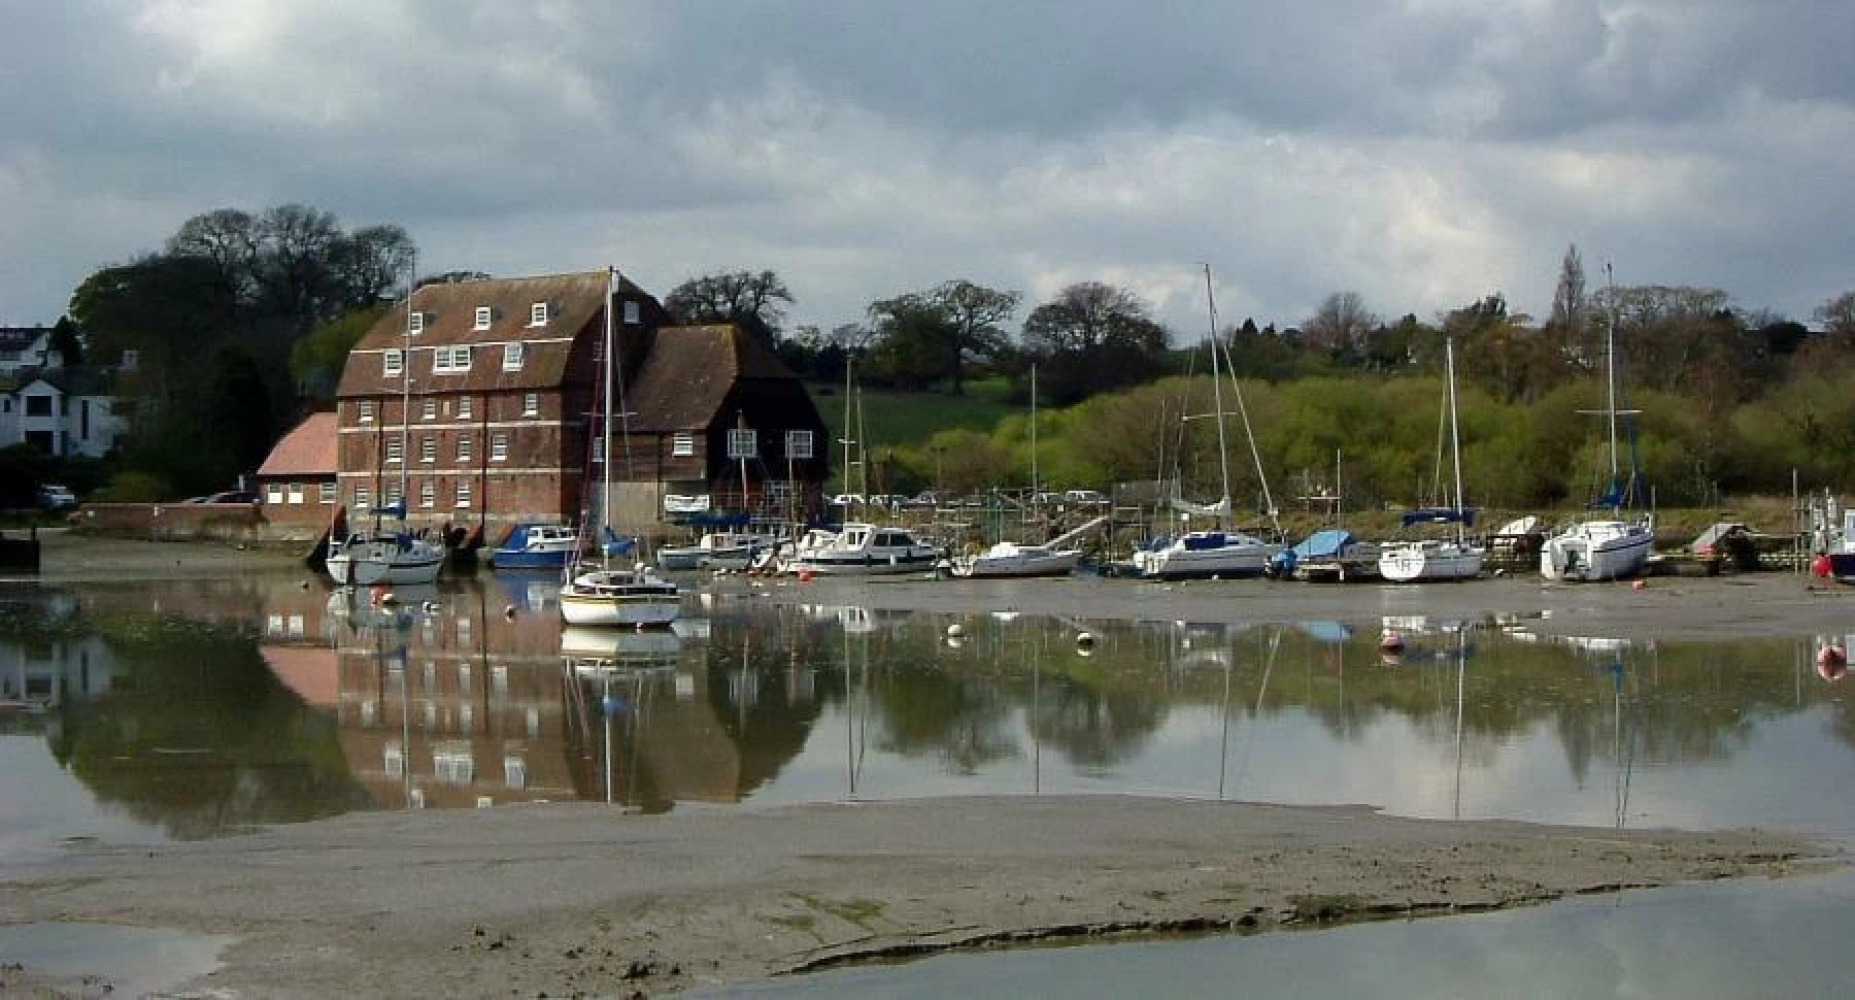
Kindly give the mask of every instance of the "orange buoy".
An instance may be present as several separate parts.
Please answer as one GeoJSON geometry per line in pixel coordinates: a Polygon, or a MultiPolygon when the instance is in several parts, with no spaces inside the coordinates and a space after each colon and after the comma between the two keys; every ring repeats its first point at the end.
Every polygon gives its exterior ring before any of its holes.
{"type": "Polygon", "coordinates": [[[1818,674],[1826,680],[1833,681],[1841,679],[1847,673],[1847,653],[1840,645],[1829,643],[1820,648],[1817,658],[1818,674]]]}
{"type": "Polygon", "coordinates": [[[798,581],[802,583],[810,583],[814,577],[813,571],[807,569],[801,569],[797,574],[798,581]]]}
{"type": "Polygon", "coordinates": [[[1811,563],[1811,571],[1815,576],[1825,579],[1829,578],[1833,572],[1833,563],[1827,554],[1819,553],[1811,563]]]}

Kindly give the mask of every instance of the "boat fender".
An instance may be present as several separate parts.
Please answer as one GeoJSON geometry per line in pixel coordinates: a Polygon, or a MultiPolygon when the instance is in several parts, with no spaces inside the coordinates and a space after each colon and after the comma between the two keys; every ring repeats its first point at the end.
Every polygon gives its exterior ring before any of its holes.
{"type": "Polygon", "coordinates": [[[1387,629],[1382,632],[1379,643],[1379,647],[1381,651],[1394,653],[1403,651],[1405,647],[1405,638],[1394,630],[1387,629]]]}
{"type": "Polygon", "coordinates": [[[1843,647],[1832,642],[1824,645],[1819,651],[1817,658],[1818,673],[1826,680],[1835,681],[1845,675],[1847,668],[1847,655],[1843,647]]]}

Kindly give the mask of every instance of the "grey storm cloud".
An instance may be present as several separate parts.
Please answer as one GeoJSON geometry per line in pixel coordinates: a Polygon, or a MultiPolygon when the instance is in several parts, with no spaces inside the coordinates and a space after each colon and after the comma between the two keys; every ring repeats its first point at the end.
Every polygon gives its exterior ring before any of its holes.
{"type": "Polygon", "coordinates": [[[733,268],[777,269],[799,297],[792,319],[828,327],[858,319],[869,301],[957,277],[1024,291],[1029,306],[1076,280],[1106,280],[1135,288],[1177,332],[1203,328],[1198,262],[1215,266],[1225,316],[1292,325],[1334,290],[1357,290],[1378,313],[1428,316],[1500,290],[1521,310],[1544,313],[1565,246],[1616,262],[1619,281],[1720,286],[1743,308],[1807,314],[1854,282],[1855,136],[1855,5],[1811,0],[1340,0],[1299,4],[698,0],[682,2],[359,0],[0,0],[0,109],[0,323],[50,321],[89,272],[158,247],[187,217],[213,209],[299,202],[335,212],[347,226],[394,221],[414,234],[424,267],[518,274],[617,265],[659,293],[692,274],[733,268]]]}

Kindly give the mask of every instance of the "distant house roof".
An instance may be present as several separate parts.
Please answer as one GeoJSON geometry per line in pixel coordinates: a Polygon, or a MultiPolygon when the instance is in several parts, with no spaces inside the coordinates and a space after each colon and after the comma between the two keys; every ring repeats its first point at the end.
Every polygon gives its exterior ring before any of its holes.
{"type": "Polygon", "coordinates": [[[51,331],[52,327],[0,327],[0,350],[15,351],[23,350],[29,347],[41,337],[48,335],[51,331]]]}
{"type": "Polygon", "coordinates": [[[34,368],[22,369],[13,376],[17,392],[29,387],[35,382],[43,382],[68,396],[108,396],[113,394],[116,378],[115,369],[101,366],[85,365],[54,368],[34,368]]]}
{"type": "MultiPolygon", "coordinates": [[[[609,274],[604,270],[560,275],[428,284],[414,291],[410,311],[420,316],[421,332],[408,335],[409,311],[404,301],[389,311],[362,336],[348,355],[337,393],[341,396],[381,395],[401,391],[401,377],[385,375],[383,353],[411,345],[414,359],[409,371],[419,391],[486,391],[549,387],[568,381],[568,366],[576,335],[603,318],[609,274]],[[466,373],[434,373],[434,347],[477,346],[466,373]],[[504,370],[502,347],[517,342],[523,344],[523,359],[519,370],[504,370]],[[476,316],[482,307],[491,311],[488,329],[477,329],[476,316]],[[545,323],[532,325],[533,306],[546,305],[545,323]]],[[[668,320],[657,301],[621,275],[618,294],[622,301],[638,301],[640,327],[653,328],[668,320]]]]}
{"type": "Polygon", "coordinates": [[[739,383],[766,380],[793,381],[795,375],[762,341],[733,324],[661,328],[636,377],[627,380],[625,408],[637,414],[630,426],[636,431],[660,433],[709,427],[730,392],[739,383]]]}
{"type": "Polygon", "coordinates": [[[274,447],[258,471],[259,476],[301,475],[306,476],[335,475],[338,467],[338,434],[337,415],[332,412],[319,412],[311,415],[282,438],[274,447]]]}

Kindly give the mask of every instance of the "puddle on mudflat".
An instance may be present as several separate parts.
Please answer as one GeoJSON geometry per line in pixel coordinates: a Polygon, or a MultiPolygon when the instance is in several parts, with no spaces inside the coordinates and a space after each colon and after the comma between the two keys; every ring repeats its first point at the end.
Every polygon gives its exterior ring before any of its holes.
{"type": "MultiPolygon", "coordinates": [[[[234,938],[161,929],[82,923],[33,923],[0,926],[0,963],[20,966],[40,987],[50,985],[73,995],[139,997],[211,972],[218,964],[218,956],[234,938]]],[[[8,978],[18,973],[0,971],[0,986],[11,986],[8,978]]]]}
{"type": "Polygon", "coordinates": [[[381,610],[283,572],[234,580],[13,587],[0,592],[0,695],[50,702],[45,711],[0,717],[0,861],[49,860],[89,837],[113,844],[199,839],[359,810],[492,806],[534,800],[606,800],[656,812],[692,803],[744,806],[954,795],[1122,794],[1312,804],[1366,803],[1411,817],[1512,819],[1600,826],[1710,828],[1755,825],[1833,835],[1855,835],[1855,688],[1818,675],[1814,635],[1643,644],[1596,636],[1550,642],[1528,632],[1524,614],[1457,623],[1411,617],[1242,626],[876,611],[852,606],[778,606],[750,599],[709,600],[671,633],[562,632],[552,581],[477,576],[381,610]],[[1405,639],[1400,652],[1381,648],[1386,626],[1405,639]]]}
{"type": "Polygon", "coordinates": [[[1053,996],[1072,998],[1144,996],[1193,997],[1578,997],[1621,996],[1699,1000],[1761,996],[1842,996],[1855,964],[1845,940],[1855,912],[1855,875],[1846,874],[1691,885],[1569,900],[1539,907],[1476,915],[1374,923],[1322,930],[1139,943],[952,954],[901,964],[730,985],[724,992],[691,992],[690,996],[927,998],[1053,996]]]}

